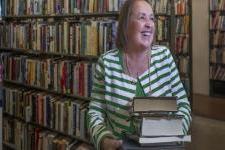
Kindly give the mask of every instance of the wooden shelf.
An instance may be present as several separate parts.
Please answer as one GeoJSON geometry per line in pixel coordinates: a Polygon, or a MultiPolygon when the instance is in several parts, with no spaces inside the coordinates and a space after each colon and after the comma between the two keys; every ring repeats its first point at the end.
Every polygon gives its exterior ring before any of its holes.
{"type": "Polygon", "coordinates": [[[183,57],[187,57],[191,55],[188,53],[175,53],[173,52],[176,57],[182,56],[183,57]]]}
{"type": "MultiPolygon", "coordinates": [[[[224,82],[225,84],[225,80],[212,79],[209,80],[212,82],[224,82]]],[[[225,93],[225,92],[224,91],[224,93],[225,93]]]]}
{"type": "Polygon", "coordinates": [[[220,66],[225,67],[225,64],[221,63],[214,63],[210,62],[210,65],[215,66],[220,66]]]}
{"type": "Polygon", "coordinates": [[[211,86],[210,91],[210,95],[216,97],[221,98],[225,98],[225,80],[211,79],[210,80],[210,88],[211,86]]]}
{"type": "Polygon", "coordinates": [[[170,17],[172,15],[168,14],[160,13],[156,13],[155,16],[156,17],[164,16],[165,17],[170,17]]]}
{"type": "Polygon", "coordinates": [[[175,17],[180,17],[191,16],[189,14],[175,14],[175,17]]]}
{"type": "Polygon", "coordinates": [[[176,35],[185,36],[183,35],[187,36],[190,34],[188,33],[175,33],[176,35]]]}
{"type": "Polygon", "coordinates": [[[119,12],[107,12],[103,13],[84,13],[80,14],[82,13],[72,14],[64,14],[56,15],[58,14],[48,15],[27,15],[15,16],[7,15],[9,16],[5,16],[4,15],[3,20],[16,20],[33,19],[44,19],[53,18],[57,19],[66,18],[71,18],[78,19],[83,17],[87,18],[96,17],[94,18],[103,17],[117,17],[119,16],[119,12]]]}
{"type": "Polygon", "coordinates": [[[210,48],[225,48],[225,45],[211,45],[210,48]]]}
{"type": "MultiPolygon", "coordinates": [[[[16,150],[16,148],[15,144],[10,143],[6,142],[3,141],[3,147],[5,146],[6,147],[11,149],[15,149],[16,150]]],[[[3,149],[4,149],[5,148],[3,148],[3,149]]]]}
{"type": "Polygon", "coordinates": [[[225,29],[210,29],[210,32],[225,32],[225,29]]]}
{"type": "Polygon", "coordinates": [[[210,10],[210,13],[221,12],[221,13],[225,13],[225,10],[210,10]]]}
{"type": "Polygon", "coordinates": [[[12,87],[13,86],[17,87],[18,88],[22,88],[20,87],[27,89],[32,89],[40,91],[49,93],[55,95],[62,97],[72,98],[72,100],[75,99],[77,99],[89,102],[90,100],[91,99],[87,97],[77,96],[79,95],[66,94],[51,90],[35,86],[29,85],[22,83],[20,83],[15,81],[7,80],[3,80],[3,85],[7,87],[8,86],[12,87]]]}
{"type": "Polygon", "coordinates": [[[29,49],[12,48],[0,48],[0,51],[3,52],[12,52],[18,54],[29,55],[34,56],[41,55],[39,56],[58,57],[56,56],[61,57],[69,59],[87,60],[92,61],[97,61],[98,57],[99,56],[86,55],[66,54],[50,52],[43,52],[35,50],[29,49]]]}

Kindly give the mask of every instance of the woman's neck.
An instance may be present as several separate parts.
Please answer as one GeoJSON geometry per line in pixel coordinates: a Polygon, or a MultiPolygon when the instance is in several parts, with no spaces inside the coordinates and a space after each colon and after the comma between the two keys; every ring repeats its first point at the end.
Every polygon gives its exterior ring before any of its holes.
{"type": "Polygon", "coordinates": [[[136,47],[127,47],[126,49],[125,47],[125,52],[127,56],[131,59],[135,61],[136,60],[141,60],[147,56],[149,55],[149,50],[150,48],[141,49],[136,47]]]}
{"type": "Polygon", "coordinates": [[[129,74],[128,75],[133,77],[136,78],[144,72],[150,67],[150,59],[151,55],[149,49],[151,48],[145,49],[140,50],[131,48],[129,49],[125,49],[124,52],[124,57],[123,61],[125,67],[125,73],[129,74]]]}

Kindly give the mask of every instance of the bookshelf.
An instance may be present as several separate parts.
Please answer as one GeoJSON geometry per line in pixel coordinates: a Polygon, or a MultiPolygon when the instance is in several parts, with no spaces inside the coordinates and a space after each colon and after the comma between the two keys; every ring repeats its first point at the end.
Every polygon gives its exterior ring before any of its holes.
{"type": "Polygon", "coordinates": [[[0,149],[4,148],[2,146],[2,131],[3,127],[2,129],[3,116],[2,118],[3,114],[2,115],[3,111],[2,109],[3,105],[3,66],[0,62],[0,149]]]}
{"type": "Polygon", "coordinates": [[[225,14],[225,3],[223,0],[221,1],[209,0],[209,28],[209,46],[210,50],[209,61],[210,70],[209,68],[210,86],[210,95],[213,96],[220,96],[224,97],[225,95],[224,90],[225,92],[225,48],[224,50],[225,44],[224,46],[225,40],[225,20],[224,22],[225,14]]]}
{"type": "MultiPolygon", "coordinates": [[[[105,4],[105,1],[98,1],[90,0],[88,5],[86,0],[76,1],[64,0],[62,5],[56,3],[51,0],[46,0],[44,5],[43,0],[30,0],[30,2],[36,1],[43,9],[30,8],[29,0],[20,2],[19,0],[12,1],[2,0],[3,10],[2,8],[3,20],[0,24],[0,54],[2,63],[5,67],[4,74],[4,90],[12,95],[21,95],[17,98],[14,98],[15,103],[11,100],[4,105],[4,119],[12,118],[14,122],[10,126],[5,120],[4,129],[11,131],[17,125],[22,127],[20,132],[27,131],[30,125],[35,130],[33,134],[37,134],[36,129],[58,134],[78,141],[88,143],[88,137],[81,137],[78,135],[71,135],[61,131],[57,128],[50,126],[47,123],[45,116],[38,117],[43,121],[38,120],[37,116],[26,116],[30,110],[31,106],[35,109],[36,104],[30,105],[32,102],[29,97],[35,97],[35,94],[40,96],[51,97],[51,104],[59,106],[64,111],[63,107],[69,101],[80,103],[89,101],[90,91],[94,65],[100,54],[115,47],[115,35],[119,8],[124,0],[118,0],[110,1],[109,5],[105,4]],[[25,101],[21,100],[20,97],[28,97],[25,101]],[[23,111],[23,113],[14,113],[19,110],[23,111]],[[81,88],[81,91],[74,91],[81,88]],[[24,106],[20,103],[27,103],[24,106]],[[60,96],[62,101],[58,100],[60,96]],[[15,106],[14,110],[11,105],[15,106]],[[45,118],[44,123],[42,118],[45,118]]],[[[191,102],[192,89],[191,56],[191,28],[190,0],[149,0],[152,4],[156,18],[156,33],[155,43],[165,45],[169,47],[174,55],[184,84],[191,102]]],[[[4,141],[4,146],[18,147],[16,141],[4,141]]],[[[43,103],[37,103],[42,106],[47,104],[46,98],[43,103]]],[[[48,133],[41,133],[40,138],[45,137],[48,133]]],[[[57,108],[53,107],[50,111],[54,111],[57,108]]],[[[11,136],[4,132],[5,136],[11,136]]],[[[58,109],[55,114],[51,113],[57,116],[58,109]]],[[[47,114],[44,110],[42,114],[47,114]]]]}
{"type": "MultiPolygon", "coordinates": [[[[2,115],[3,111],[2,109],[3,105],[3,95],[2,91],[3,93],[2,87],[3,89],[3,66],[1,62],[1,58],[0,61],[0,149],[3,149],[3,137],[2,139],[3,131],[3,113],[2,115]]],[[[0,26],[4,24],[2,20],[2,4],[0,0],[0,26]]],[[[3,38],[0,38],[0,42],[1,44],[1,39],[3,38]]]]}
{"type": "Polygon", "coordinates": [[[62,136],[71,138],[72,139],[76,139],[84,142],[88,144],[89,144],[89,141],[88,141],[83,138],[79,138],[75,136],[71,135],[69,135],[61,131],[52,129],[42,125],[38,124],[34,122],[28,122],[23,119],[22,119],[19,117],[15,117],[15,115],[11,115],[7,113],[4,113],[4,116],[8,119],[16,120],[24,124],[29,124],[27,125],[32,126],[37,128],[41,128],[41,129],[50,131],[58,134],[62,136]]]}
{"type": "Polygon", "coordinates": [[[187,92],[187,94],[192,105],[192,55],[192,44],[191,39],[192,35],[191,22],[191,16],[192,18],[191,11],[191,0],[174,0],[174,8],[172,26],[176,26],[173,29],[172,33],[176,34],[172,37],[173,41],[173,48],[172,46],[174,56],[176,61],[177,61],[177,65],[180,72],[180,76],[183,83],[187,92]]]}

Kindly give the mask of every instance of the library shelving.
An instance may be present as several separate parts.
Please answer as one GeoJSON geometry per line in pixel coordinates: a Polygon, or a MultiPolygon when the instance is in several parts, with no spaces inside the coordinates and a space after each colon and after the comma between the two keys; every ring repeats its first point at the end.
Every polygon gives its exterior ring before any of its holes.
{"type": "Polygon", "coordinates": [[[3,88],[2,90],[3,86],[3,66],[0,61],[0,149],[4,148],[2,146],[2,131],[3,127],[2,129],[3,116],[2,118],[3,114],[2,115],[3,112],[2,108],[3,106],[3,97],[4,99],[3,94],[3,88]]]}
{"type": "MultiPolygon", "coordinates": [[[[83,143],[90,144],[88,134],[85,127],[85,115],[87,111],[87,104],[90,99],[90,94],[94,67],[99,55],[110,49],[115,48],[115,44],[117,21],[119,14],[119,9],[125,0],[102,1],[86,0],[75,1],[73,0],[63,0],[61,5],[58,1],[46,0],[44,4],[42,0],[16,0],[12,1],[2,0],[2,12],[3,16],[0,25],[0,64],[4,65],[3,82],[4,100],[3,107],[4,112],[3,135],[3,139],[4,146],[10,149],[17,147],[21,147],[32,148],[32,144],[43,148],[43,143],[47,141],[58,145],[62,144],[66,147],[71,147],[77,143],[83,143]],[[16,140],[15,134],[22,134],[21,137],[26,136],[31,138],[19,141],[16,140]],[[74,126],[78,131],[70,131],[74,126]],[[80,118],[79,122],[72,120],[80,118]],[[38,5],[33,5],[33,1],[38,5]],[[81,137],[80,130],[82,130],[82,135],[81,137]]],[[[149,0],[155,12],[156,23],[156,31],[155,44],[160,44],[168,46],[173,54],[186,90],[191,102],[192,88],[191,55],[191,10],[190,0],[149,0]]]]}
{"type": "Polygon", "coordinates": [[[210,86],[210,94],[211,96],[224,97],[225,95],[224,90],[225,92],[225,44],[224,46],[225,40],[225,19],[224,21],[225,15],[225,1],[223,0],[219,1],[215,0],[209,0],[209,37],[209,46],[210,50],[209,55],[209,62],[210,70],[209,68],[210,86]]]}
{"type": "Polygon", "coordinates": [[[172,26],[174,26],[172,33],[171,40],[172,38],[173,47],[171,48],[174,55],[175,60],[177,63],[178,68],[180,72],[180,76],[183,83],[187,92],[189,99],[192,105],[192,54],[192,46],[191,36],[192,38],[191,19],[192,18],[191,11],[192,7],[191,6],[191,0],[174,0],[174,7],[172,22],[172,26]]]}

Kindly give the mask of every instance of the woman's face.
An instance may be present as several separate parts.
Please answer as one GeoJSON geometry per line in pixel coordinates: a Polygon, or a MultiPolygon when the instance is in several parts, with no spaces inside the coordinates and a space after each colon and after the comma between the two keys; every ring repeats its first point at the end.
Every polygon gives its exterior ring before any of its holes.
{"type": "Polygon", "coordinates": [[[128,44],[131,46],[135,45],[136,46],[141,47],[141,49],[145,49],[149,48],[152,43],[154,36],[155,31],[154,16],[153,11],[150,5],[146,2],[142,0],[139,0],[134,3],[131,14],[128,24],[127,33],[128,44]]]}

